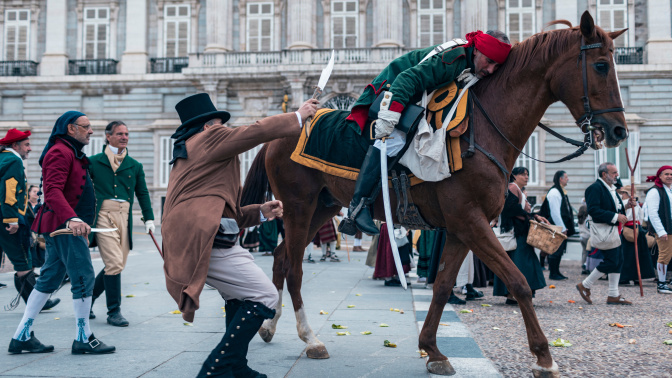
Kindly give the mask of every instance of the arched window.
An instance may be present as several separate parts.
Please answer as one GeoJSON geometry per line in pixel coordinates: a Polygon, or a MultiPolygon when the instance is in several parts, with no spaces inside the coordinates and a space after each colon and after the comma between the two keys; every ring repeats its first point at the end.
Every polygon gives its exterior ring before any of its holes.
{"type": "Polygon", "coordinates": [[[355,103],[357,99],[345,94],[341,94],[335,96],[328,100],[323,104],[323,107],[334,109],[343,110],[350,110],[355,103]]]}

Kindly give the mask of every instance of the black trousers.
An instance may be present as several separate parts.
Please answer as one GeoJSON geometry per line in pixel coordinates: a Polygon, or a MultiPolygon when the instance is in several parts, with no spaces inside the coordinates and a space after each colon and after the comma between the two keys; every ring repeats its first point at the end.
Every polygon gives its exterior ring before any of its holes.
{"type": "Polygon", "coordinates": [[[560,246],[556,252],[550,255],[548,255],[548,259],[549,263],[556,260],[559,261],[561,260],[563,255],[565,254],[567,246],[567,240],[565,240],[560,246]]]}
{"type": "Polygon", "coordinates": [[[610,273],[620,273],[622,268],[624,257],[623,259],[623,255],[622,246],[615,247],[617,248],[606,250],[601,250],[604,258],[600,264],[596,268],[599,272],[607,274],[610,273]]]}

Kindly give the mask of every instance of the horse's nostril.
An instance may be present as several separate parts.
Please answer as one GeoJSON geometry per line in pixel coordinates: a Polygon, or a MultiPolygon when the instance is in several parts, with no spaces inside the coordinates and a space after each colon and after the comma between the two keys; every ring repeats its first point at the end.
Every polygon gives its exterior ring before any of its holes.
{"type": "Polygon", "coordinates": [[[616,126],[613,131],[615,136],[620,140],[626,139],[628,136],[628,134],[627,129],[621,126],[616,126]]]}

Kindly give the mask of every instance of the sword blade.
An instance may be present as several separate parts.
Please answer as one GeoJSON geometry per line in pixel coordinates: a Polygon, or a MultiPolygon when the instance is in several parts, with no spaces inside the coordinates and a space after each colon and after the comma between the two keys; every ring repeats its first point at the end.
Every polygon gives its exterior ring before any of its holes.
{"type": "Polygon", "coordinates": [[[323,91],[325,87],[332,72],[334,65],[334,55],[335,53],[333,49],[331,55],[331,56],[327,66],[323,69],[320,77],[318,81],[317,87],[322,91],[323,91]]]}
{"type": "Polygon", "coordinates": [[[105,232],[112,232],[118,230],[118,228],[114,227],[116,228],[91,228],[91,232],[96,232],[100,233],[105,232]]]}
{"type": "Polygon", "coordinates": [[[394,237],[394,224],[392,218],[389,194],[389,186],[387,176],[387,152],[386,140],[382,139],[381,158],[381,180],[386,222],[387,224],[387,229],[391,247],[398,276],[403,288],[407,290],[407,284],[396,241],[394,237]]]}

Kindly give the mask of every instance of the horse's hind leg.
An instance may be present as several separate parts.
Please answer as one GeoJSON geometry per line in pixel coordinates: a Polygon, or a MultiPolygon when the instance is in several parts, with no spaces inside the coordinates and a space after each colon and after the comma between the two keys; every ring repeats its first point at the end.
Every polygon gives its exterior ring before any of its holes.
{"type": "Polygon", "coordinates": [[[471,228],[469,231],[460,233],[459,236],[463,243],[470,246],[473,251],[504,283],[508,289],[518,302],[526,328],[530,350],[537,357],[537,361],[532,367],[534,377],[559,377],[560,373],[557,365],[551,356],[547,339],[542,330],[532,304],[532,292],[523,275],[509,258],[494,234],[491,230],[486,219],[482,218],[473,222],[464,222],[471,228]]]}
{"type": "Polygon", "coordinates": [[[276,331],[277,324],[282,314],[282,297],[284,285],[286,269],[283,268],[287,261],[286,245],[284,239],[279,246],[278,245],[274,251],[273,276],[272,280],[278,291],[279,299],[275,307],[276,313],[274,317],[270,319],[266,319],[263,323],[258,332],[261,338],[268,343],[272,340],[276,331]]]}
{"type": "Polygon", "coordinates": [[[456,277],[462,262],[468,252],[468,248],[453,235],[446,235],[446,242],[443,251],[436,280],[433,286],[433,295],[429,310],[419,337],[419,349],[426,351],[428,354],[427,369],[430,373],[440,375],[453,375],[455,372],[447,357],[440,352],[436,344],[436,336],[442,313],[449,297],[450,292],[455,283],[456,277]]]}

